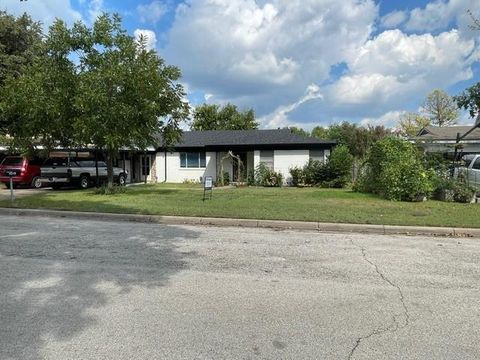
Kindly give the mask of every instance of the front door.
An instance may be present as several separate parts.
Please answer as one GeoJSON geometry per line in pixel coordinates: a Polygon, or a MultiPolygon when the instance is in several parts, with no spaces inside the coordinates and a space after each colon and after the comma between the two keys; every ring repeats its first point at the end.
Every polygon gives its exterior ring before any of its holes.
{"type": "Polygon", "coordinates": [[[246,180],[247,170],[247,153],[239,153],[234,155],[239,156],[243,166],[241,166],[241,174],[238,162],[237,158],[232,159],[233,165],[233,181],[236,182],[245,182],[246,180]]]}

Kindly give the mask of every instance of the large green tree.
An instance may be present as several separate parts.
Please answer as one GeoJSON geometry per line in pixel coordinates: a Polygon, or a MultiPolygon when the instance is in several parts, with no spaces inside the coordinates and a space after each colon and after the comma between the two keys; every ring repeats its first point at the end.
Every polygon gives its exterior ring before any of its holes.
{"type": "Polygon", "coordinates": [[[96,19],[91,29],[79,21],[69,28],[60,20],[55,21],[46,37],[43,54],[25,73],[5,86],[2,116],[15,120],[15,126],[10,126],[11,134],[26,141],[36,139],[50,145],[59,144],[66,146],[91,145],[103,150],[107,155],[108,186],[113,186],[113,160],[120,148],[125,147],[144,149],[155,142],[157,134],[162,134],[167,145],[180,136],[179,122],[188,116],[188,108],[183,87],[177,83],[181,71],[173,66],[169,66],[152,50],[147,50],[145,38],[137,41],[122,28],[120,16],[104,14],[96,19]]]}
{"type": "MultiPolygon", "coordinates": [[[[40,23],[34,21],[26,14],[16,17],[7,13],[4,11],[0,11],[0,92],[4,86],[6,81],[10,78],[14,79],[19,77],[35,60],[41,51],[42,45],[42,36],[40,23]]],[[[6,135],[7,127],[11,123],[12,119],[8,119],[0,115],[0,134],[6,135]]],[[[0,108],[3,100],[0,97],[0,108]]]]}
{"type": "Polygon", "coordinates": [[[251,109],[240,111],[236,105],[228,103],[222,107],[215,104],[203,104],[195,108],[194,113],[194,118],[191,125],[191,130],[241,130],[258,129],[259,124],[255,119],[255,112],[251,109]]]}
{"type": "Polygon", "coordinates": [[[431,124],[439,127],[455,125],[458,121],[458,115],[459,117],[458,109],[453,98],[444,91],[439,89],[435,89],[427,95],[427,97],[422,107],[422,111],[423,115],[429,119],[431,124]]]}
{"type": "Polygon", "coordinates": [[[52,27],[41,45],[38,53],[18,77],[8,76],[1,92],[2,106],[1,117],[5,121],[8,134],[12,137],[12,147],[19,151],[34,151],[34,145],[41,144],[49,149],[57,145],[68,147],[76,145],[78,138],[74,124],[77,113],[73,103],[77,92],[78,81],[75,66],[69,58],[70,52],[70,43],[64,40],[68,38],[69,32],[64,23],[57,21],[52,27]]]}
{"type": "Polygon", "coordinates": [[[166,65],[154,50],[147,50],[146,39],[136,40],[121,27],[121,20],[119,16],[105,14],[97,18],[92,28],[77,22],[71,30],[72,50],[79,54],[78,78],[79,82],[75,104],[78,114],[75,125],[81,140],[105,150],[107,158],[108,186],[113,185],[113,159],[121,147],[135,147],[143,149],[155,143],[155,136],[161,132],[167,145],[180,137],[179,122],[188,116],[188,108],[183,87],[176,82],[182,75],[177,67],[166,65]]]}

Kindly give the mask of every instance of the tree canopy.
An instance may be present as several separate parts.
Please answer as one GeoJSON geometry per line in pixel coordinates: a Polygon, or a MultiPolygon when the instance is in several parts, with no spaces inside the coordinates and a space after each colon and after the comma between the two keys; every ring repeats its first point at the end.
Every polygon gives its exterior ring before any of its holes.
{"type": "Polygon", "coordinates": [[[409,112],[404,114],[400,117],[399,124],[400,130],[404,136],[408,137],[412,137],[417,136],[420,130],[427,126],[431,124],[430,120],[426,117],[414,112],[409,112]]]}
{"type": "Polygon", "coordinates": [[[426,99],[422,106],[422,111],[423,115],[429,119],[431,124],[439,127],[455,125],[458,121],[458,117],[459,115],[457,106],[454,101],[452,97],[448,95],[445,91],[439,89],[435,89],[427,95],[426,99]]]}
{"type": "MultiPolygon", "coordinates": [[[[4,11],[0,11],[0,92],[3,88],[6,80],[10,78],[17,78],[24,72],[27,67],[33,63],[41,51],[42,41],[41,25],[37,22],[35,22],[26,14],[18,17],[8,14],[4,11]]],[[[7,127],[11,124],[12,119],[8,119],[0,115],[0,134],[6,135],[7,127]]]]}
{"type": "Polygon", "coordinates": [[[176,82],[180,77],[180,70],[173,66],[169,66],[152,50],[147,49],[145,39],[136,40],[121,27],[121,18],[116,15],[104,14],[98,17],[91,28],[79,21],[69,28],[60,20],[56,20],[50,28],[42,45],[42,53],[25,72],[13,81],[11,77],[6,82],[2,95],[1,117],[12,120],[7,130],[10,135],[25,142],[37,139],[48,146],[57,145],[67,146],[92,145],[106,152],[109,184],[113,183],[113,158],[121,147],[143,148],[152,144],[156,135],[162,133],[167,144],[180,136],[179,122],[188,116],[188,108],[183,87],[176,82]]]}
{"type": "Polygon", "coordinates": [[[195,108],[194,113],[194,118],[191,124],[191,130],[241,130],[258,129],[259,124],[255,119],[255,114],[252,108],[250,109],[242,111],[238,110],[237,106],[229,103],[222,107],[215,104],[203,104],[195,108]]]}
{"type": "Polygon", "coordinates": [[[468,111],[470,116],[473,118],[476,118],[476,124],[480,121],[478,116],[480,115],[480,82],[468,88],[463,92],[459,95],[454,97],[458,107],[462,108],[468,111]]]}

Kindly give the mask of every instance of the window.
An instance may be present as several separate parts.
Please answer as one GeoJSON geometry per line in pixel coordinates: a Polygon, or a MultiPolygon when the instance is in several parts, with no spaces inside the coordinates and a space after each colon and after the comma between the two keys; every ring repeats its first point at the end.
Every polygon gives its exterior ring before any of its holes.
{"type": "Polygon", "coordinates": [[[180,167],[183,168],[205,168],[206,166],[206,153],[204,152],[183,152],[185,153],[180,153],[180,167]]]}
{"type": "Polygon", "coordinates": [[[311,160],[313,160],[317,161],[324,162],[324,150],[310,150],[309,152],[309,156],[311,160]]]}
{"type": "Polygon", "coordinates": [[[480,170],[480,158],[479,156],[473,165],[472,168],[478,170],[480,170]]]}
{"type": "Polygon", "coordinates": [[[262,163],[266,165],[269,168],[273,170],[274,168],[274,151],[272,150],[261,150],[260,153],[260,163],[262,163]]]}

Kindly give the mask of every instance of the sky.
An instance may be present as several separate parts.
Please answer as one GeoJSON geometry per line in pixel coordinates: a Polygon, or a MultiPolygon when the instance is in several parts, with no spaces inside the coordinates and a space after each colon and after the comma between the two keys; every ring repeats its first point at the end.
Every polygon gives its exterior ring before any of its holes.
{"type": "MultiPolygon", "coordinates": [[[[146,35],[151,48],[155,49],[168,63],[179,67],[183,74],[181,81],[188,93],[188,100],[192,106],[204,103],[233,103],[244,109],[253,108],[263,129],[296,126],[308,129],[318,125],[325,126],[343,121],[367,125],[395,126],[400,116],[408,111],[418,111],[428,93],[434,89],[442,89],[454,96],[480,80],[480,32],[468,28],[472,21],[466,10],[470,10],[480,18],[480,0],[474,0],[267,0],[34,0],[0,0],[0,8],[14,14],[28,13],[48,27],[57,16],[70,24],[79,19],[90,25],[101,12],[118,12],[122,17],[124,26],[133,36],[146,35]]],[[[466,124],[474,122],[463,112],[459,121],[466,124]]]]}

